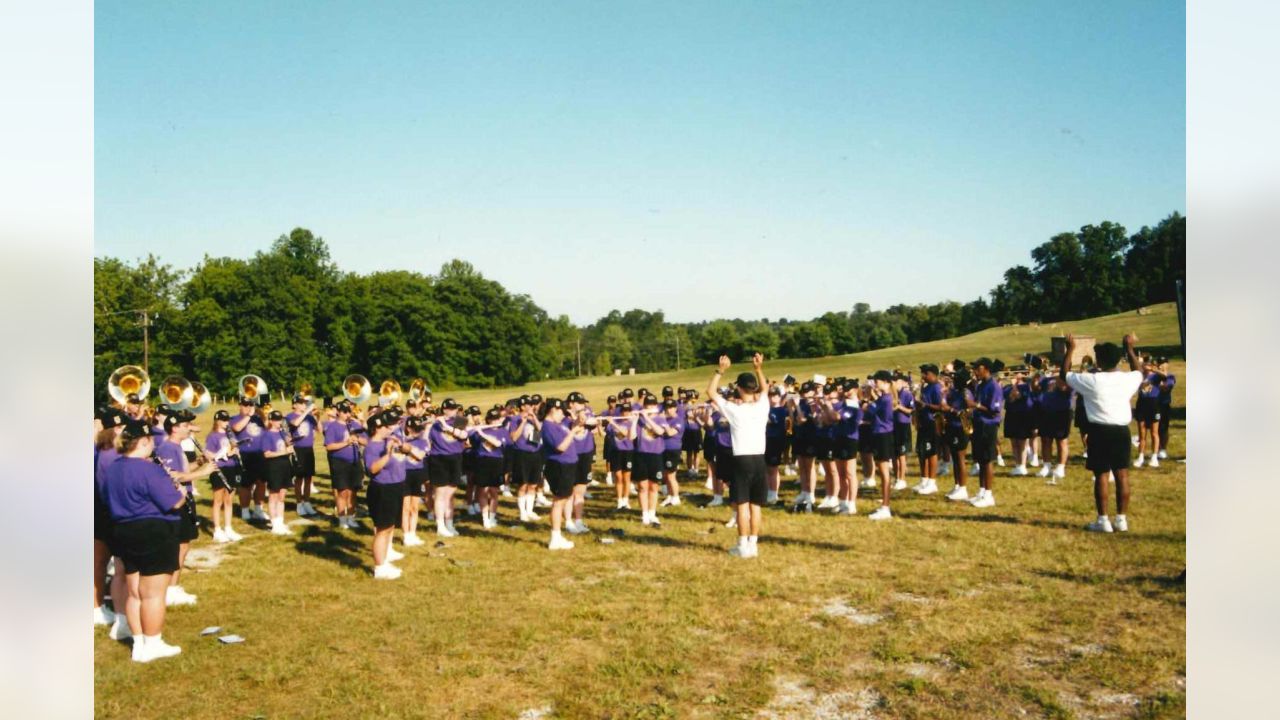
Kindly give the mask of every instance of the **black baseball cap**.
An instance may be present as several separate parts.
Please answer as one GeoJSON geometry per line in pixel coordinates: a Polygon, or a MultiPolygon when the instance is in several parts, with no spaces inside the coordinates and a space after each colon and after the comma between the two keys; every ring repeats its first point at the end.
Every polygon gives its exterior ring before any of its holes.
{"type": "Polygon", "coordinates": [[[662,407],[664,410],[669,409],[674,409],[678,407],[678,403],[672,398],[666,398],[662,403],[662,407]]]}
{"type": "Polygon", "coordinates": [[[406,429],[410,432],[419,432],[425,428],[427,424],[425,417],[411,417],[406,422],[406,429]]]}
{"type": "Polygon", "coordinates": [[[123,424],[122,437],[126,439],[137,439],[151,436],[151,430],[145,422],[127,417],[123,424]]]}
{"type": "Polygon", "coordinates": [[[230,420],[230,414],[225,410],[219,410],[214,413],[213,418],[215,421],[226,420],[230,420]]]}
{"type": "Polygon", "coordinates": [[[531,405],[537,404],[533,400],[531,396],[527,395],[522,395],[519,399],[520,406],[531,405]]]}
{"type": "Polygon", "coordinates": [[[470,416],[478,416],[482,414],[480,407],[475,405],[467,407],[466,414],[470,416]]]}
{"type": "Polygon", "coordinates": [[[823,385],[822,389],[823,395],[831,394],[837,390],[837,384],[830,382],[823,385]]]}
{"type": "Polygon", "coordinates": [[[300,393],[295,393],[292,398],[292,403],[296,404],[299,403],[305,403],[307,399],[306,396],[300,393]]]}
{"type": "Polygon", "coordinates": [[[539,394],[534,394],[529,397],[532,404],[538,404],[543,402],[543,397],[539,394]]]}
{"type": "Polygon", "coordinates": [[[461,408],[460,404],[451,398],[447,398],[441,403],[440,408],[443,410],[455,410],[461,408]]]}
{"type": "Polygon", "coordinates": [[[882,369],[877,371],[872,375],[872,379],[876,381],[882,381],[889,382],[893,380],[893,375],[890,371],[882,369]]]}
{"type": "Polygon", "coordinates": [[[988,369],[988,370],[993,369],[993,361],[986,357],[982,357],[972,362],[972,366],[975,368],[980,367],[984,367],[988,369]]]}
{"type": "Polygon", "coordinates": [[[842,391],[847,392],[857,389],[859,383],[858,378],[845,378],[841,384],[842,391]]]}
{"type": "Polygon", "coordinates": [[[173,427],[182,423],[189,423],[195,419],[195,415],[186,411],[169,414],[165,419],[163,425],[166,432],[172,431],[173,427]]]}
{"type": "Polygon", "coordinates": [[[772,396],[781,396],[785,393],[780,385],[774,385],[769,388],[768,394],[772,396]]]}
{"type": "Polygon", "coordinates": [[[647,406],[654,405],[658,404],[658,399],[652,395],[646,395],[643,400],[643,405],[647,406]]]}
{"type": "Polygon", "coordinates": [[[284,416],[281,412],[274,410],[268,414],[268,420],[274,421],[278,421],[283,420],[284,416]]]}
{"type": "Polygon", "coordinates": [[[564,401],[558,398],[547,398],[544,402],[544,407],[546,410],[555,409],[559,409],[563,410],[565,406],[564,401]]]}
{"type": "Polygon", "coordinates": [[[125,421],[125,415],[117,409],[109,407],[98,407],[95,412],[95,417],[101,421],[104,428],[111,428],[121,424],[125,421]]]}
{"type": "Polygon", "coordinates": [[[131,393],[126,396],[126,404],[140,404],[141,400],[140,396],[136,393],[131,393]]]}
{"type": "Polygon", "coordinates": [[[665,398],[674,396],[675,392],[671,386],[664,386],[661,392],[663,397],[665,398]]]}
{"type": "Polygon", "coordinates": [[[607,403],[616,403],[618,398],[614,395],[610,395],[606,398],[607,403]]]}
{"type": "Polygon", "coordinates": [[[629,388],[624,388],[619,395],[619,397],[624,398],[630,398],[634,397],[634,392],[629,388]]]}
{"type": "Polygon", "coordinates": [[[239,405],[243,406],[248,405],[254,405],[256,404],[253,399],[246,396],[241,396],[239,399],[239,405]]]}
{"type": "Polygon", "coordinates": [[[343,412],[348,413],[352,412],[353,408],[351,403],[345,399],[336,403],[335,407],[338,412],[343,412]]]}
{"type": "Polygon", "coordinates": [[[586,399],[582,393],[576,391],[569,393],[566,400],[570,403],[586,403],[586,399]]]}

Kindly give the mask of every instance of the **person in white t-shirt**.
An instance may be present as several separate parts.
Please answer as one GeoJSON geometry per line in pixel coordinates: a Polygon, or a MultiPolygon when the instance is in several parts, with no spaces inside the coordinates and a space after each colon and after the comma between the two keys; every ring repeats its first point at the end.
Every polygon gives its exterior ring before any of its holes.
{"type": "Polygon", "coordinates": [[[767,498],[765,451],[766,441],[765,436],[770,407],[765,391],[767,386],[762,370],[763,356],[756,352],[752,357],[753,371],[741,373],[737,378],[736,391],[739,402],[726,401],[718,393],[720,380],[731,363],[728,356],[720,356],[717,370],[709,381],[706,393],[725,419],[729,422],[733,456],[730,477],[730,500],[735,510],[738,532],[738,544],[728,552],[737,557],[749,558],[758,556],[757,545],[761,522],[761,509],[767,498]]]}
{"type": "Polygon", "coordinates": [[[1137,339],[1132,333],[1124,337],[1123,354],[1127,356],[1130,371],[1122,371],[1119,366],[1123,350],[1113,343],[1104,343],[1094,348],[1099,372],[1089,373],[1069,372],[1069,361],[1076,347],[1072,333],[1065,336],[1066,357],[1059,374],[1079,395],[1078,400],[1084,403],[1089,425],[1086,466],[1095,476],[1094,493],[1098,517],[1085,530],[1109,533],[1114,531],[1108,516],[1109,477],[1115,476],[1117,511],[1114,529],[1125,533],[1128,529],[1127,516],[1130,494],[1127,474],[1131,460],[1129,425],[1132,419],[1130,402],[1143,380],[1134,346],[1137,339]]]}

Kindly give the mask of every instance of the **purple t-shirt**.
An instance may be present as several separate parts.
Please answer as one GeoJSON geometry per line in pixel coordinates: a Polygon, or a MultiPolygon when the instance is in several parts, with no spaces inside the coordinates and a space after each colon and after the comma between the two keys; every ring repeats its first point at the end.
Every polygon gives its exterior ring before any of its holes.
{"type": "MultiPolygon", "coordinates": [[[[227,438],[227,433],[220,431],[211,431],[206,437],[204,446],[206,450],[216,456],[225,449],[229,450],[227,438]]],[[[236,466],[236,461],[234,457],[224,457],[215,461],[217,466],[222,469],[230,468],[236,466]]]]}
{"type": "Polygon", "coordinates": [[[512,416],[507,422],[505,429],[509,437],[517,428],[521,428],[513,444],[516,450],[524,452],[539,452],[541,448],[542,435],[537,429],[533,420],[526,421],[522,416],[512,416]],[[521,429],[522,421],[524,424],[521,429]]]}
{"type": "Polygon", "coordinates": [[[380,472],[374,474],[372,468],[374,464],[389,452],[386,440],[371,440],[366,447],[366,451],[364,464],[371,477],[371,482],[382,484],[393,484],[404,481],[406,476],[405,458],[401,455],[393,453],[380,472]]]}
{"type": "Polygon", "coordinates": [[[1173,390],[1176,384],[1176,377],[1172,374],[1167,374],[1164,382],[1160,386],[1160,404],[1166,407],[1171,406],[1173,390]]]}
{"type": "Polygon", "coordinates": [[[570,430],[560,423],[552,422],[543,422],[541,435],[547,460],[561,464],[577,464],[577,453],[574,448],[574,444],[570,442],[568,449],[563,452],[558,452],[558,447],[570,434],[570,430]]]}
{"type": "Polygon", "coordinates": [[[470,444],[475,448],[477,457],[488,458],[502,458],[504,454],[504,448],[511,444],[507,430],[502,427],[496,428],[477,429],[470,437],[470,444]],[[496,443],[496,446],[492,446],[485,440],[496,443]]]}
{"type": "Polygon", "coordinates": [[[637,433],[637,452],[648,454],[661,454],[665,448],[665,438],[648,424],[651,423],[660,427],[664,427],[656,415],[647,417],[642,420],[638,418],[639,426],[637,433]]]}
{"type": "Polygon", "coordinates": [[[406,470],[421,470],[424,466],[425,456],[429,448],[429,442],[425,433],[416,437],[406,440],[405,444],[413,448],[424,455],[424,460],[419,460],[411,456],[406,456],[405,467],[406,470]]]}
{"type": "Polygon", "coordinates": [[[682,449],[683,435],[685,431],[685,421],[683,415],[677,408],[677,414],[673,417],[663,415],[659,417],[665,427],[675,429],[675,434],[664,438],[664,451],[678,451],[682,449]]]}
{"type": "MultiPolygon", "coordinates": [[[[154,452],[166,469],[181,473],[188,472],[188,462],[184,451],[179,443],[172,442],[166,438],[163,442],[157,443],[154,452]]],[[[192,486],[192,482],[183,482],[188,489],[192,486]]]]}
{"type": "Polygon", "coordinates": [[[103,500],[113,520],[119,524],[146,519],[158,519],[175,522],[180,518],[178,511],[172,509],[184,498],[163,468],[147,459],[124,457],[119,457],[107,467],[103,500]]]}
{"type": "Polygon", "coordinates": [[[1071,408],[1074,391],[1069,386],[1065,391],[1061,391],[1050,389],[1044,392],[1041,397],[1040,405],[1045,412],[1052,413],[1068,412],[1071,408]]]}
{"type": "MultiPolygon", "coordinates": [[[[596,448],[595,437],[590,424],[587,427],[588,432],[581,438],[575,440],[574,444],[574,448],[578,455],[594,455],[596,448]]],[[[589,407],[585,408],[584,417],[588,420],[594,419],[595,415],[589,407]]],[[[572,426],[572,420],[566,416],[565,421],[566,427],[572,426]]]]}
{"type": "MultiPolygon", "coordinates": [[[[909,388],[903,387],[899,392],[899,405],[905,408],[914,409],[914,395],[909,388]]],[[[911,425],[911,414],[900,410],[894,410],[894,423],[900,425],[911,425]]]]}
{"type": "MultiPolygon", "coordinates": [[[[334,420],[325,424],[323,434],[324,444],[328,444],[346,441],[350,434],[347,424],[339,420],[334,420]]],[[[356,462],[357,452],[355,445],[350,445],[335,451],[328,451],[328,458],[337,459],[350,463],[356,462]]]]}
{"type": "Polygon", "coordinates": [[[723,448],[732,448],[732,439],[729,421],[718,410],[712,413],[713,431],[717,445],[723,448]]]}
{"type": "Polygon", "coordinates": [[[771,407],[769,413],[765,431],[766,437],[770,437],[774,438],[785,437],[786,431],[786,422],[789,415],[788,407],[783,406],[771,407]]]}
{"type": "Polygon", "coordinates": [[[1158,399],[1161,394],[1160,378],[1154,372],[1145,376],[1143,385],[1139,390],[1139,396],[1145,399],[1152,400],[1158,399]]]}
{"type": "Polygon", "coordinates": [[[838,415],[838,420],[836,426],[836,436],[854,440],[859,439],[860,430],[859,426],[863,414],[859,403],[855,400],[854,402],[840,401],[835,405],[838,415]]]}
{"type": "Polygon", "coordinates": [[[104,449],[96,451],[96,458],[94,479],[96,496],[100,501],[104,501],[105,495],[106,469],[120,456],[113,446],[104,449]]]}
{"type": "Polygon", "coordinates": [[[316,418],[308,413],[303,413],[301,420],[295,429],[293,424],[299,417],[300,413],[292,412],[286,416],[286,421],[292,435],[293,443],[296,448],[313,448],[314,446],[317,423],[316,418]]]}
{"type": "Polygon", "coordinates": [[[894,421],[893,398],[890,392],[884,392],[875,402],[872,414],[872,434],[880,434],[894,432],[894,421]]]}
{"type": "Polygon", "coordinates": [[[245,416],[250,419],[240,431],[232,431],[242,454],[261,453],[260,439],[263,429],[260,418],[254,414],[247,415],[240,414],[232,418],[230,426],[235,427],[245,416]]]}
{"type": "MultiPolygon", "coordinates": [[[[635,448],[635,441],[629,437],[630,428],[636,421],[634,415],[623,419],[619,413],[620,421],[615,421],[610,423],[613,429],[616,448],[621,451],[633,451],[635,448]]],[[[637,436],[639,435],[639,431],[637,431],[637,436]]]]}
{"type": "Polygon", "coordinates": [[[435,456],[453,456],[462,454],[466,445],[464,441],[447,432],[444,426],[449,422],[445,419],[441,418],[434,421],[430,426],[428,434],[430,445],[430,455],[435,456]]]}
{"type": "MultiPolygon", "coordinates": [[[[1005,405],[1007,414],[1020,414],[1032,411],[1034,404],[1034,399],[1031,386],[1025,383],[1018,384],[1009,386],[1008,390],[1009,394],[1004,396],[1008,399],[1005,405]],[[1016,400],[1012,399],[1011,395],[1015,388],[1021,396],[1016,400]]],[[[1005,392],[1005,388],[1001,388],[1002,396],[1005,392]]]]}
{"type": "MultiPolygon", "coordinates": [[[[943,392],[941,383],[938,382],[926,383],[922,389],[921,396],[922,402],[931,405],[941,405],[943,402],[943,392]]],[[[936,411],[930,410],[926,408],[922,408],[917,411],[923,413],[922,420],[927,423],[934,423],[936,411]]]]}
{"type": "Polygon", "coordinates": [[[974,419],[986,426],[998,425],[1001,419],[1001,412],[1004,401],[1003,389],[993,378],[989,378],[984,382],[979,384],[976,394],[976,400],[978,404],[984,406],[986,410],[974,410],[974,419]]]}

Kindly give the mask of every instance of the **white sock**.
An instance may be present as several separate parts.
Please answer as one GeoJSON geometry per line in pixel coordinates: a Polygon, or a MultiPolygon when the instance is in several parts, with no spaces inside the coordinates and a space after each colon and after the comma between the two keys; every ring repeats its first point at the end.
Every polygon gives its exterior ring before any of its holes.
{"type": "Polygon", "coordinates": [[[1126,515],[1122,514],[1117,514],[1116,518],[1117,522],[1126,520],[1126,515]]]}
{"type": "Polygon", "coordinates": [[[551,534],[552,540],[558,540],[563,538],[562,531],[558,530],[553,530],[551,534]]]}
{"type": "Polygon", "coordinates": [[[1100,523],[1109,522],[1109,519],[1104,515],[1099,515],[1096,522],[1100,523]]]}
{"type": "Polygon", "coordinates": [[[754,547],[758,542],[758,536],[748,536],[748,543],[754,547]]]}
{"type": "Polygon", "coordinates": [[[739,535],[738,538],[738,545],[740,549],[747,549],[750,542],[748,536],[743,536],[739,535]]]}
{"type": "Polygon", "coordinates": [[[157,634],[153,636],[143,636],[144,644],[150,645],[154,645],[158,646],[163,643],[161,634],[157,634]]]}

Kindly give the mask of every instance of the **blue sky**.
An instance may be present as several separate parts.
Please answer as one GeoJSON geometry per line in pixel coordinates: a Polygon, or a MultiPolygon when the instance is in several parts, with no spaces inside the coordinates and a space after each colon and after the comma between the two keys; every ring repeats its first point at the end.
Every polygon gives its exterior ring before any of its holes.
{"type": "Polygon", "coordinates": [[[1182,3],[772,3],[96,3],[95,74],[95,254],[133,259],[151,252],[180,267],[191,266],[206,254],[247,256],[299,225],[325,238],[335,261],[345,270],[409,269],[431,274],[453,256],[465,259],[515,292],[527,293],[549,312],[588,323],[613,308],[659,309],[678,322],[721,317],[808,318],[829,310],[978,297],[1052,234],[1107,219],[1133,230],[1185,209],[1185,15],[1182,3]]]}

